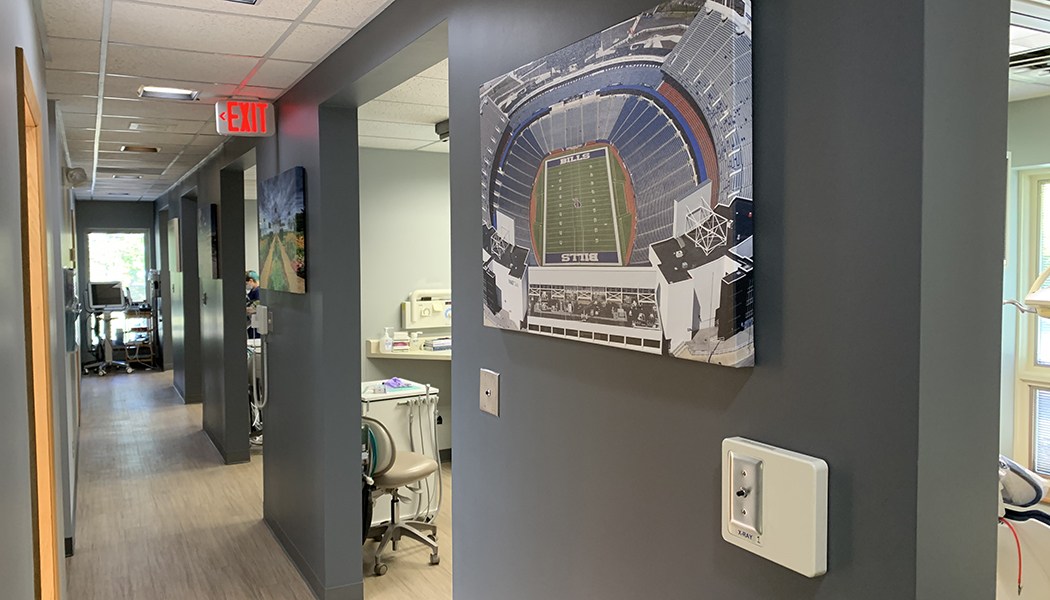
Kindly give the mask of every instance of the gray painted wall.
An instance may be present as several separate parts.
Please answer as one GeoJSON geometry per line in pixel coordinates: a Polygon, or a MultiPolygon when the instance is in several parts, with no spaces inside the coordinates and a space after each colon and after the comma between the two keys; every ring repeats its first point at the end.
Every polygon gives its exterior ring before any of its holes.
{"type": "Polygon", "coordinates": [[[1020,168],[1050,165],[1050,130],[1050,96],[1037,98],[1009,103],[1008,132],[1008,148],[1011,154],[1013,168],[1020,168]]]}
{"type": "MultiPolygon", "coordinates": [[[[24,349],[23,292],[20,283],[0,288],[0,337],[8,342],[0,346],[0,380],[4,385],[3,398],[0,402],[0,468],[0,545],[0,580],[3,584],[4,596],[17,600],[34,598],[32,517],[26,381],[26,357],[24,349]]],[[[0,61],[0,78],[4,91],[0,98],[0,237],[0,281],[21,282],[21,207],[15,64],[15,46],[24,48],[38,100],[47,98],[44,87],[45,71],[33,6],[31,0],[14,0],[4,4],[4,18],[0,20],[0,46],[5,54],[0,61]]],[[[49,159],[48,142],[50,138],[47,120],[41,124],[47,172],[53,174],[56,167],[49,159]]],[[[60,231],[49,221],[50,235],[59,237],[60,231]]],[[[57,504],[62,507],[61,492],[57,504]]]]}
{"type": "MultiPolygon", "coordinates": [[[[245,262],[244,271],[252,270],[258,272],[259,268],[258,213],[258,201],[253,198],[248,198],[248,188],[246,187],[245,209],[244,213],[245,262]]],[[[254,195],[254,189],[250,192],[254,195]]]]}
{"type": "MultiPolygon", "coordinates": [[[[167,277],[161,276],[169,285],[171,320],[171,355],[173,367],[173,385],[186,403],[202,402],[201,348],[200,343],[201,324],[200,317],[200,283],[197,247],[197,209],[196,190],[191,188],[180,193],[162,203],[158,201],[159,208],[167,210],[169,220],[178,219],[178,239],[179,257],[173,256],[169,249],[167,277]],[[181,262],[182,271],[178,271],[176,262],[181,262]]],[[[169,248],[176,247],[169,243],[169,248]]]]}
{"type": "Polygon", "coordinates": [[[172,339],[176,388],[182,383],[186,400],[203,402],[203,428],[227,464],[249,461],[246,347],[243,268],[244,262],[244,170],[248,165],[244,156],[252,150],[252,141],[243,139],[229,141],[214,159],[187,178],[157,202],[157,211],[168,211],[168,219],[179,216],[183,273],[172,272],[169,258],[168,273],[162,274],[171,280],[172,339]],[[220,278],[212,277],[210,240],[200,220],[200,210],[207,210],[210,204],[217,204],[220,241],[220,278]]]}
{"type": "MultiPolygon", "coordinates": [[[[363,337],[374,339],[380,337],[385,325],[401,331],[401,304],[414,289],[451,288],[449,158],[447,154],[382,150],[363,148],[360,152],[361,221],[364,225],[361,230],[361,324],[363,337]]],[[[396,376],[433,385],[441,391],[439,409],[443,423],[438,430],[439,448],[451,448],[451,362],[367,358],[362,356],[362,380],[385,379],[396,376]]],[[[424,331],[423,335],[436,335],[450,332],[446,330],[424,331]]]]}
{"type": "Polygon", "coordinates": [[[259,178],[299,165],[307,167],[309,292],[305,297],[263,292],[275,316],[265,478],[265,517],[313,587],[324,598],[361,598],[357,475],[348,467],[359,419],[352,366],[360,364],[360,329],[357,246],[345,242],[360,226],[355,109],[413,70],[397,51],[448,17],[452,107],[451,208],[453,284],[457,294],[454,427],[457,460],[454,514],[457,599],[695,597],[785,600],[987,598],[993,596],[997,381],[1001,232],[1001,205],[986,201],[1002,194],[1006,101],[1001,50],[1006,40],[1006,0],[949,10],[947,0],[881,3],[764,2],[755,15],[757,225],[758,367],[739,371],[482,328],[477,185],[478,140],[477,93],[479,83],[651,7],[643,0],[554,2],[400,0],[357,34],[278,102],[279,135],[259,143],[259,178]],[[722,542],[719,533],[719,444],[732,435],[744,435],[824,458],[831,464],[829,575],[809,581],[722,542]],[[479,366],[502,372],[502,417],[480,415],[475,402],[479,366]],[[676,532],[658,538],[658,557],[635,548],[666,515],[687,515],[676,532]],[[943,514],[929,508],[948,480],[958,504],[943,514]],[[951,539],[950,560],[938,559],[930,544],[951,539]],[[970,40],[962,58],[952,55],[958,38],[970,40]]]}

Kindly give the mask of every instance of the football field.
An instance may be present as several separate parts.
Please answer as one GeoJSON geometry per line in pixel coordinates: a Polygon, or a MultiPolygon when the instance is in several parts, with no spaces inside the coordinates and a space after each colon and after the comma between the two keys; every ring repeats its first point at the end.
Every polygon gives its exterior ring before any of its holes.
{"type": "Polygon", "coordinates": [[[626,175],[607,147],[587,150],[546,159],[537,178],[532,225],[535,241],[545,264],[624,264],[630,242],[632,217],[628,209],[624,182],[626,175]]]}

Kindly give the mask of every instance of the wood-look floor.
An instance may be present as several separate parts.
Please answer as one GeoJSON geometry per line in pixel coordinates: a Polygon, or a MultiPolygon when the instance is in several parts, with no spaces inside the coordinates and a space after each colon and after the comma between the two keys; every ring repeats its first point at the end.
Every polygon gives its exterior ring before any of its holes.
{"type": "MultiPolygon", "coordinates": [[[[226,466],[201,429],[201,405],[184,405],[171,386],[171,373],[114,374],[103,378],[85,376],[82,392],[76,554],[66,562],[70,600],[112,600],[133,599],[310,600],[314,597],[262,520],[262,455],[254,455],[250,464],[226,466]]],[[[443,468],[447,498],[439,517],[442,564],[430,566],[423,546],[407,542],[386,561],[390,566],[384,578],[371,576],[372,542],[366,545],[364,554],[365,594],[368,600],[418,599],[451,600],[451,472],[443,468]]]]}

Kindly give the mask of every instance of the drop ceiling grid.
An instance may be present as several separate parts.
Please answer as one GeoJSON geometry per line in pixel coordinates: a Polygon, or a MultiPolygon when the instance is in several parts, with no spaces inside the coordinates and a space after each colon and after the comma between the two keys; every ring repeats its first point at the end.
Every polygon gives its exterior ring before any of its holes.
{"type": "MultiPolygon", "coordinates": [[[[214,129],[214,101],[233,96],[275,100],[390,4],[390,0],[269,0],[253,6],[215,0],[108,0],[112,3],[98,151],[99,165],[152,172],[167,160],[162,180],[175,181],[226,140],[210,134],[214,129]],[[202,93],[199,104],[138,99],[138,87],[149,84],[197,89],[202,93]],[[126,144],[160,147],[161,151],[153,155],[120,153],[119,147],[126,144]],[[132,122],[158,127],[161,131],[130,130],[132,122]]],[[[58,100],[67,120],[65,127],[73,165],[90,168],[93,157],[103,11],[106,0],[42,0],[52,57],[48,65],[48,96],[58,100]]],[[[114,180],[100,171],[95,184],[96,192],[136,186],[145,195],[158,193],[156,178],[114,180]]]]}

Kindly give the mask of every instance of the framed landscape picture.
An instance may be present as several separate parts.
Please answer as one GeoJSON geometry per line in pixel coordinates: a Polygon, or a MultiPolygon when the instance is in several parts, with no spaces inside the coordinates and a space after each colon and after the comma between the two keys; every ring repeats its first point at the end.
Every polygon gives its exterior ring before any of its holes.
{"type": "Polygon", "coordinates": [[[262,289],[302,294],[306,292],[307,271],[306,259],[305,168],[295,167],[260,183],[258,204],[259,214],[260,282],[262,289]]]}

